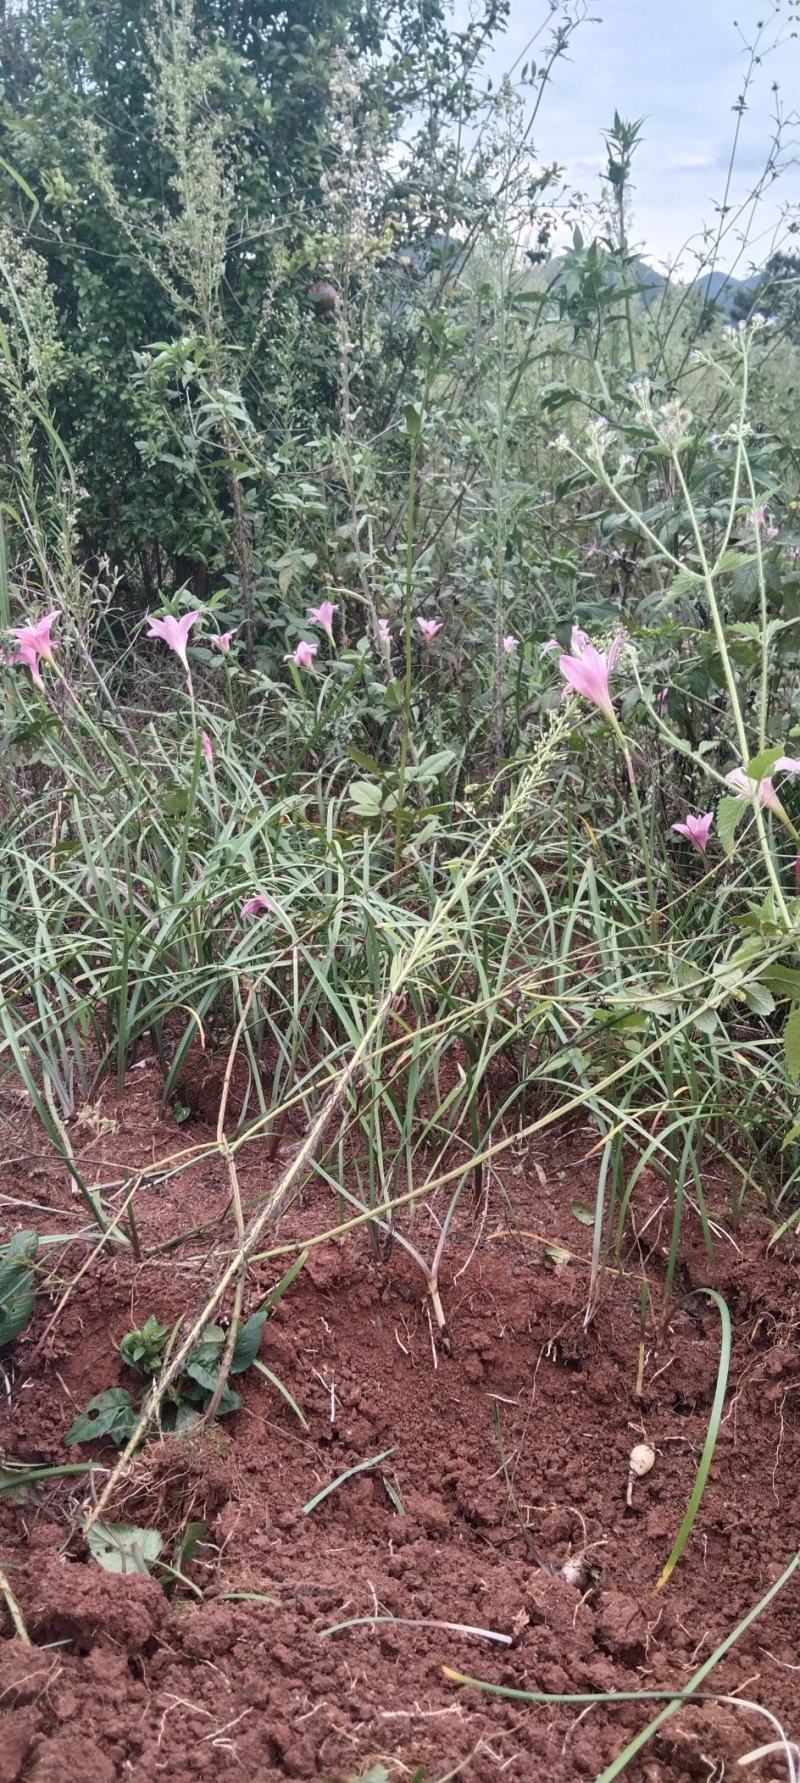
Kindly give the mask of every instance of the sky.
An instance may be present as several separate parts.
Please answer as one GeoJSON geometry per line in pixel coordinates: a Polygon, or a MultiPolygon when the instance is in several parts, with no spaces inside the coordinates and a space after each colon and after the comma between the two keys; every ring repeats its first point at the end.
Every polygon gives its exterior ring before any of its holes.
{"type": "MultiPolygon", "coordinates": [[[[731,196],[734,201],[746,198],[769,153],[776,99],[771,83],[777,81],[785,119],[784,173],[762,208],[750,245],[742,256],[732,232],[719,263],[743,275],[767,258],[782,207],[793,205],[800,224],[800,0],[586,0],[587,17],[572,39],[566,59],[558,61],[533,136],[538,161],[563,165],[569,183],[595,197],[600,189],[599,174],[604,161],[603,134],[616,109],[627,119],[644,118],[643,142],[635,161],[632,240],[653,264],[693,265],[683,246],[706,223],[716,228],[718,205],[724,193],[736,115],[732,109],[741,91],[748,61],[744,43],[757,37],[757,21],[763,21],[762,59],[749,90],[731,196]]],[[[487,57],[486,70],[496,80],[509,68],[548,13],[547,0],[512,0],[509,27],[487,57]]],[[[455,0],[456,22],[465,22],[471,0],[455,0]]],[[[529,53],[540,59],[546,32],[529,53]]],[[[800,252],[800,232],[791,244],[800,252]]]]}

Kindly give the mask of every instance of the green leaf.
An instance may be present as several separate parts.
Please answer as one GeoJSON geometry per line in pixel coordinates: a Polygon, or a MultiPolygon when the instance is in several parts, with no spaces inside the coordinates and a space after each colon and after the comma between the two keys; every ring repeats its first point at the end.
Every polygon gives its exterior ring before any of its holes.
{"type": "Polygon", "coordinates": [[[205,1541],[207,1533],[206,1523],[198,1520],[189,1522],[186,1526],[176,1546],[173,1558],[173,1565],[177,1570],[181,1571],[185,1565],[193,1559],[201,1543],[205,1541]]]}
{"type": "Polygon", "coordinates": [[[97,1521],[87,1533],[87,1544],[93,1557],[105,1571],[117,1574],[149,1574],[152,1565],[158,1558],[164,1544],[157,1529],[124,1524],[108,1524],[97,1521]]]}
{"type": "Polygon", "coordinates": [[[703,583],[703,579],[701,575],[684,566],[678,572],[666,592],[668,598],[685,594],[703,583]]]}
{"type": "Polygon", "coordinates": [[[760,982],[747,986],[745,993],[745,1001],[748,1008],[758,1016],[767,1017],[773,1013],[776,1007],[774,998],[768,988],[760,982]]]}
{"type": "Polygon", "coordinates": [[[761,780],[770,774],[778,759],[786,752],[783,744],[763,750],[749,760],[746,767],[746,771],[749,777],[755,780],[761,780]]]}
{"type": "Polygon", "coordinates": [[[236,1338],[230,1370],[232,1374],[242,1372],[251,1366],[259,1350],[264,1325],[270,1309],[266,1306],[253,1314],[239,1330],[236,1338]]]}
{"type": "Polygon", "coordinates": [[[576,1200],[571,1202],[571,1213],[580,1223],[586,1226],[593,1226],[594,1222],[594,1213],[592,1209],[576,1200]]]}
{"type": "Polygon", "coordinates": [[[65,1444],[91,1442],[108,1435],[118,1446],[122,1446],[133,1428],[135,1417],[134,1408],[129,1394],[124,1388],[116,1387],[107,1390],[91,1399],[75,1420],[64,1438],[65,1444]]]}
{"type": "Polygon", "coordinates": [[[387,684],[384,690],[384,696],[387,704],[392,712],[400,712],[404,709],[405,698],[403,684],[395,678],[387,684]]]}
{"type": "Polygon", "coordinates": [[[141,1328],[128,1333],[122,1339],[120,1345],[120,1356],[127,1365],[148,1373],[156,1372],[160,1368],[162,1359],[161,1352],[166,1338],[169,1332],[169,1326],[159,1323],[152,1314],[141,1328]]]}
{"type": "Polygon", "coordinates": [[[755,556],[733,549],[728,549],[722,553],[715,567],[717,572],[732,572],[744,566],[755,564],[757,560],[755,556]]]}
{"type": "Polygon", "coordinates": [[[358,816],[369,818],[375,818],[380,815],[383,798],[382,789],[371,782],[362,780],[356,780],[351,783],[350,792],[350,804],[358,816]]]}
{"type": "Polygon", "coordinates": [[[800,1084],[800,1003],[794,1003],[791,1007],[784,1031],[784,1055],[787,1073],[794,1084],[800,1084]]]}
{"type": "Polygon", "coordinates": [[[710,1036],[716,1032],[719,1024],[716,1012],[712,1009],[706,1009],[698,1012],[693,1021],[693,1026],[705,1035],[710,1036]]]}
{"type": "Polygon", "coordinates": [[[655,1586],[656,1592],[664,1587],[681,1557],[695,1522],[713,1458],[723,1413],[732,1342],[730,1314],[727,1304],[715,1289],[701,1288],[692,1292],[705,1295],[715,1303],[720,1316],[721,1328],[720,1349],[715,1390],[703,1448],[697,1468],[694,1483],[685,1514],[668,1559],[655,1586]]]}
{"type": "Polygon", "coordinates": [[[726,854],[731,857],[734,852],[734,839],[736,828],[748,809],[747,800],[724,795],[717,808],[717,831],[720,842],[726,854]]]}
{"type": "Polygon", "coordinates": [[[25,1328],[32,1316],[35,1294],[35,1276],[30,1266],[37,1253],[38,1237],[34,1231],[25,1230],[14,1235],[2,1253],[0,1264],[0,1349],[15,1340],[25,1328]]]}
{"type": "Polygon", "coordinates": [[[778,964],[765,968],[761,980],[778,996],[800,999],[800,970],[778,964]]]}
{"type": "Polygon", "coordinates": [[[259,1358],[255,1358],[253,1364],[254,1368],[261,1373],[280,1394],[291,1409],[304,1429],[308,1429],[308,1423],[299,1405],[283,1381],[259,1358]]]}

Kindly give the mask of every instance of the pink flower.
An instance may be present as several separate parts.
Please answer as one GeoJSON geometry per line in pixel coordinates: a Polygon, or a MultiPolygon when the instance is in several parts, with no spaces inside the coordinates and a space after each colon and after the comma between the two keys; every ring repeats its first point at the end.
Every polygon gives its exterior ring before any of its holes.
{"type": "Polygon", "coordinates": [[[562,654],[559,659],[560,670],[570,688],[597,706],[609,722],[614,724],[616,720],[609,692],[609,674],[620,646],[616,642],[607,655],[597,651],[588,641],[577,654],[571,655],[562,654]]]}
{"type": "Polygon", "coordinates": [[[432,619],[427,619],[421,616],[416,616],[416,623],[420,631],[426,642],[430,642],[434,637],[442,628],[442,623],[432,619]]]}
{"type": "Polygon", "coordinates": [[[709,835],[714,819],[714,812],[709,812],[699,816],[687,814],[685,821],[671,824],[671,829],[684,836],[698,852],[704,855],[707,849],[709,835]]]}
{"type": "Polygon", "coordinates": [[[203,754],[209,766],[212,766],[214,758],[213,749],[210,737],[206,731],[203,731],[201,737],[202,748],[203,754]]]}
{"type": "Polygon", "coordinates": [[[760,505],[752,510],[747,517],[748,524],[754,529],[759,528],[763,529],[765,540],[771,542],[778,537],[779,528],[769,521],[766,505],[760,505]]]}
{"type": "Polygon", "coordinates": [[[391,635],[389,621],[384,617],[379,617],[377,622],[379,635],[383,642],[389,643],[391,635]]]}
{"type": "Polygon", "coordinates": [[[30,668],[33,680],[40,688],[44,686],[39,666],[39,659],[49,662],[53,662],[53,645],[51,635],[52,625],[59,616],[58,610],[54,610],[32,625],[11,628],[11,636],[15,638],[17,643],[17,652],[12,660],[18,664],[22,663],[30,668]]]}
{"type": "Polygon", "coordinates": [[[333,645],[333,639],[332,625],[334,616],[338,611],[338,605],[325,600],[317,607],[308,610],[308,622],[320,626],[327,634],[333,645]]]}
{"type": "Polygon", "coordinates": [[[232,629],[212,637],[210,641],[212,647],[217,649],[224,654],[228,654],[230,650],[232,641],[234,634],[234,630],[232,629]]]}
{"type": "MultiPolygon", "coordinates": [[[[758,780],[751,779],[742,768],[736,768],[724,776],[725,780],[734,790],[735,796],[744,799],[756,797],[759,806],[770,810],[780,817],[784,817],[785,813],[775,790],[771,775],[758,780]]],[[[800,774],[800,759],[783,756],[774,763],[772,773],[781,772],[800,774]]]]}
{"type": "Polygon", "coordinates": [[[788,556],[791,561],[797,561],[800,557],[800,546],[794,545],[788,549],[788,556]]]}
{"type": "Polygon", "coordinates": [[[518,640],[513,634],[508,634],[502,638],[502,649],[506,656],[511,656],[517,648],[518,644],[518,640]]]}
{"type": "Polygon", "coordinates": [[[592,537],[585,546],[585,557],[592,558],[600,553],[600,547],[596,537],[592,537]]]}
{"type": "Polygon", "coordinates": [[[284,661],[293,663],[296,667],[304,669],[311,669],[318,650],[318,643],[301,640],[296,646],[294,651],[284,656],[284,661]]]}
{"type": "Polygon", "coordinates": [[[185,614],[179,620],[167,614],[162,620],[146,615],[149,625],[148,638],[158,638],[164,641],[170,649],[177,654],[185,667],[187,663],[186,653],[189,633],[200,616],[200,610],[194,610],[185,614]]]}
{"type": "Polygon", "coordinates": [[[253,895],[242,903],[240,914],[242,919],[253,918],[265,913],[273,913],[275,909],[274,901],[266,894],[260,892],[253,895]]]}

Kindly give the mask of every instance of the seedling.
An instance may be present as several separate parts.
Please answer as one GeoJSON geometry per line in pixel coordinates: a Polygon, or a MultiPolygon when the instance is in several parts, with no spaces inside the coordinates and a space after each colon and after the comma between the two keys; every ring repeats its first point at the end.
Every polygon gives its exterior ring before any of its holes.
{"type": "MultiPolygon", "coordinates": [[[[201,1422],[215,1394],[227,1336],[222,1326],[210,1322],[163,1397],[160,1409],[161,1430],[179,1435],[201,1422]]],[[[116,1385],[93,1397],[74,1420],[63,1441],[68,1445],[107,1438],[120,1448],[128,1440],[140,1414],[145,1395],[136,1403],[126,1388],[116,1385]]],[[[238,1330],[229,1368],[230,1375],[240,1374],[254,1366],[276,1387],[304,1427],[304,1415],[284,1383],[257,1358],[266,1319],[302,1266],[304,1256],[289,1269],[262,1306],[238,1330]]],[[[126,1334],[120,1342],[120,1357],[128,1367],[155,1382],[165,1366],[177,1327],[170,1328],[151,1314],[140,1327],[126,1334]]],[[[240,1395],[225,1383],[214,1415],[222,1417],[240,1409],[240,1395]]]]}

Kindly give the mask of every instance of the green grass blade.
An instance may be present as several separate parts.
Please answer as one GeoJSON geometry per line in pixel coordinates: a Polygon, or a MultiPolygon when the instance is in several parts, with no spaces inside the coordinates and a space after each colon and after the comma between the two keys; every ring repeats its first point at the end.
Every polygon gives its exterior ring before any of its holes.
{"type": "Polygon", "coordinates": [[[716,1386],[704,1445],[686,1512],[669,1557],[654,1589],[659,1590],[666,1584],[682,1555],[695,1521],[705,1487],[714,1453],[723,1411],[730,1359],[732,1338],[730,1314],[726,1302],[715,1289],[705,1288],[695,1291],[706,1295],[717,1304],[721,1322],[721,1341],[716,1386]]]}

